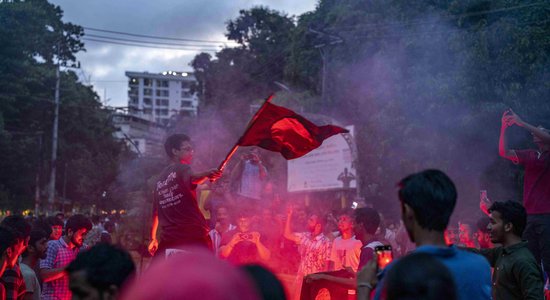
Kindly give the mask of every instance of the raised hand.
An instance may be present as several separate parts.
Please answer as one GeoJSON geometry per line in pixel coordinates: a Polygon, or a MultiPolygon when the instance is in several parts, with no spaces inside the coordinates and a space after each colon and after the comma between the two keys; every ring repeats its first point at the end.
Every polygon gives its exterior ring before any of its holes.
{"type": "Polygon", "coordinates": [[[150,256],[154,256],[154,255],[158,249],[158,241],[156,239],[152,239],[148,246],[148,252],[152,255],[150,256]]]}

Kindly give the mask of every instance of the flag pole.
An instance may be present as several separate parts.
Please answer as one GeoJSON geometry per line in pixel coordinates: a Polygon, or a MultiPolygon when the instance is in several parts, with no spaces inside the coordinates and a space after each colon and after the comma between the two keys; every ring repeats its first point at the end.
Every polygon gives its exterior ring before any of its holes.
{"type": "Polygon", "coordinates": [[[265,109],[267,103],[268,103],[273,99],[274,95],[275,94],[271,94],[264,102],[249,122],[244,132],[228,153],[225,158],[221,163],[218,168],[219,171],[223,171],[227,164],[231,158],[235,153],[239,147],[239,143],[242,137],[246,135],[249,130],[254,124],[263,110],[265,109]]]}

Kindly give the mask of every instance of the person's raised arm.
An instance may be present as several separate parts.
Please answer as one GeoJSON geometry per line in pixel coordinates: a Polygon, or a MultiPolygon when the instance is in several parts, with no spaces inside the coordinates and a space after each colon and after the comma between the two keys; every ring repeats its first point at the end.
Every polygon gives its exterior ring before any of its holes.
{"type": "Polygon", "coordinates": [[[287,212],[287,215],[285,223],[284,232],[284,237],[289,240],[296,242],[294,243],[299,243],[300,240],[299,239],[291,230],[291,221],[293,213],[293,212],[292,208],[289,208],[287,212]]]}
{"type": "Polygon", "coordinates": [[[518,158],[515,151],[508,149],[507,139],[506,136],[506,132],[507,128],[511,126],[514,122],[511,114],[511,110],[506,110],[503,114],[501,121],[501,127],[499,141],[499,155],[502,157],[512,161],[515,163],[518,163],[518,158]]]}
{"type": "Polygon", "coordinates": [[[516,113],[509,109],[510,113],[510,119],[512,123],[524,128],[527,130],[533,135],[537,137],[545,143],[550,145],[550,133],[538,127],[536,127],[522,120],[516,113]]]}

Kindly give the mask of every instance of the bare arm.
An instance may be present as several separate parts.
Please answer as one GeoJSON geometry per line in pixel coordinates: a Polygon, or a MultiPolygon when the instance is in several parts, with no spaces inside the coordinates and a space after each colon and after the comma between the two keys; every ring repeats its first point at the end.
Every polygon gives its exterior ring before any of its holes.
{"type": "Polygon", "coordinates": [[[501,127],[499,141],[499,155],[502,157],[512,161],[515,163],[518,163],[518,159],[515,151],[508,149],[508,145],[506,136],[506,132],[507,128],[511,126],[512,122],[511,115],[509,114],[509,110],[504,112],[501,121],[501,127]]]}
{"type": "Polygon", "coordinates": [[[241,237],[239,233],[235,233],[231,239],[231,241],[227,244],[220,247],[220,257],[225,258],[229,257],[232,252],[233,249],[236,244],[242,241],[241,237]]]}
{"type": "Polygon", "coordinates": [[[157,242],[156,235],[157,231],[159,222],[158,215],[158,211],[154,210],[153,213],[152,220],[152,224],[150,233],[150,237],[151,241],[148,247],[148,250],[151,255],[155,255],[154,254],[158,248],[158,240],[157,242]]]}
{"type": "Polygon", "coordinates": [[[261,241],[260,239],[260,235],[258,232],[254,232],[253,234],[252,232],[253,237],[253,241],[255,244],[257,248],[258,252],[259,255],[262,260],[266,261],[270,259],[271,254],[270,250],[266,248],[261,241]]]}
{"type": "Polygon", "coordinates": [[[43,281],[44,282],[48,282],[62,278],[66,276],[65,269],[63,268],[56,268],[54,269],[41,269],[40,272],[41,277],[43,281]]]}
{"type": "Polygon", "coordinates": [[[348,288],[352,289],[356,287],[356,279],[354,278],[348,278],[338,277],[321,273],[321,274],[314,273],[307,276],[306,281],[309,280],[321,280],[321,279],[340,284],[344,285],[348,288]]]}
{"type": "Polygon", "coordinates": [[[191,182],[194,184],[201,184],[207,180],[208,179],[215,181],[216,180],[222,175],[222,172],[217,169],[210,169],[210,170],[203,172],[195,173],[191,175],[191,182]]]}
{"type": "Polygon", "coordinates": [[[538,127],[536,127],[524,121],[516,114],[511,110],[510,111],[510,119],[512,123],[524,128],[527,130],[532,134],[537,137],[545,143],[550,145],[550,133],[538,127]]]}
{"type": "Polygon", "coordinates": [[[287,212],[287,217],[285,222],[284,233],[284,237],[287,239],[292,241],[296,243],[299,243],[299,238],[291,231],[291,227],[290,223],[292,218],[292,210],[289,210],[288,214],[287,212]]]}

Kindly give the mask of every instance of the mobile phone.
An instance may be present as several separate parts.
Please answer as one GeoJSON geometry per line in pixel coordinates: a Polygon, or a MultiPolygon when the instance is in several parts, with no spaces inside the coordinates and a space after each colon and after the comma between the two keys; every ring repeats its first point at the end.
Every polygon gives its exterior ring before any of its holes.
{"type": "Polygon", "coordinates": [[[392,262],[393,258],[392,249],[391,245],[384,245],[380,246],[376,246],[374,250],[377,255],[377,262],[378,270],[383,270],[388,264],[392,262]]]}

